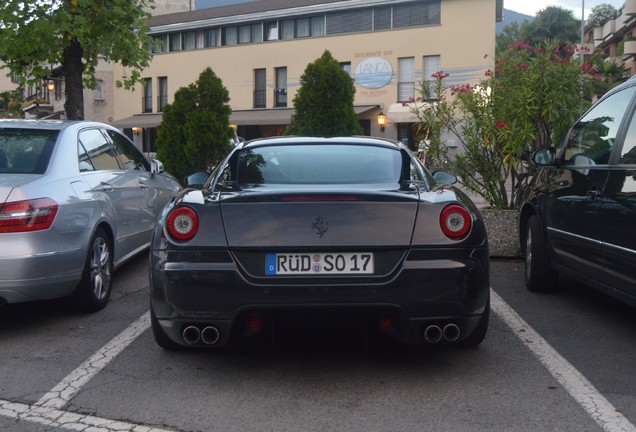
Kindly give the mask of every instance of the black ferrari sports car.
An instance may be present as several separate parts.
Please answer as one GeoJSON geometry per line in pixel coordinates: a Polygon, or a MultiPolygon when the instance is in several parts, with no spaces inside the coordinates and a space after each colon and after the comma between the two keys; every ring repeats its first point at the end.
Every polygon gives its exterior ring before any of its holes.
{"type": "Polygon", "coordinates": [[[323,321],[332,325],[350,325],[352,316],[365,322],[369,330],[409,344],[451,344],[465,346],[479,346],[487,332],[489,317],[489,254],[485,227],[478,211],[466,195],[452,186],[458,179],[447,171],[428,171],[408,148],[399,142],[373,138],[353,137],[320,138],[285,137],[255,140],[235,146],[202,185],[186,188],[166,207],[156,227],[151,248],[150,278],[152,331],[158,344],[167,349],[187,347],[222,347],[256,335],[269,335],[290,316],[323,321]]]}

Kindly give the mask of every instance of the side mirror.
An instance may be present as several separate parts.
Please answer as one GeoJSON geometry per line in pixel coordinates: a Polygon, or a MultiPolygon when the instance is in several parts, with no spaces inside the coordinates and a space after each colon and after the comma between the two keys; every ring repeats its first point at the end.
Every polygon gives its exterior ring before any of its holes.
{"type": "Polygon", "coordinates": [[[535,165],[540,166],[547,166],[554,165],[556,160],[556,150],[552,147],[543,148],[539,149],[532,154],[531,160],[535,165]]]}
{"type": "Polygon", "coordinates": [[[438,184],[451,185],[457,183],[458,180],[456,176],[446,171],[442,170],[436,170],[432,172],[432,174],[434,179],[438,184]]]}
{"type": "Polygon", "coordinates": [[[198,171],[184,178],[184,183],[186,187],[193,187],[198,188],[202,187],[210,175],[207,171],[198,171]]]}
{"type": "Polygon", "coordinates": [[[151,173],[154,174],[161,174],[164,172],[164,168],[163,163],[156,159],[152,159],[151,162],[151,173]]]}

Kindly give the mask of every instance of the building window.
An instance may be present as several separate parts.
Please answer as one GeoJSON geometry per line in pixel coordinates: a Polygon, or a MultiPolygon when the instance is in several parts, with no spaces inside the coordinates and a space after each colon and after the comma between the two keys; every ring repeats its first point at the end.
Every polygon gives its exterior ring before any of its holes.
{"type": "Polygon", "coordinates": [[[159,77],[158,80],[159,89],[158,104],[158,112],[162,112],[168,102],[168,77],[159,77]]]}
{"type": "Polygon", "coordinates": [[[341,68],[345,71],[351,76],[352,73],[351,62],[341,62],[340,64],[341,68]]]}
{"type": "Polygon", "coordinates": [[[96,86],[94,90],[94,100],[98,101],[102,101],[104,98],[103,92],[104,84],[103,80],[96,80],[96,86]]]}
{"type": "Polygon", "coordinates": [[[158,36],[155,36],[153,39],[152,49],[153,53],[157,53],[168,52],[169,45],[168,44],[168,35],[162,35],[158,36]]]}
{"type": "Polygon", "coordinates": [[[325,19],[324,15],[322,16],[312,17],[311,20],[311,36],[315,37],[318,36],[324,36],[325,34],[325,19]]]}
{"type": "Polygon", "coordinates": [[[142,112],[147,113],[152,112],[152,79],[147,77],[144,81],[144,94],[142,98],[142,112]]]}
{"type": "Polygon", "coordinates": [[[266,69],[254,69],[254,93],[253,108],[266,108],[266,69]]]}
{"type": "Polygon", "coordinates": [[[15,84],[18,84],[20,82],[19,77],[18,75],[12,74],[11,77],[11,82],[15,84]]]}
{"type": "Polygon", "coordinates": [[[238,43],[241,44],[250,43],[251,41],[251,26],[249,25],[243,25],[238,27],[238,43]]]}
{"type": "Polygon", "coordinates": [[[375,31],[386,30],[391,29],[391,21],[392,9],[390,5],[385,7],[377,7],[373,9],[373,30],[375,31]]]}
{"type": "Polygon", "coordinates": [[[264,27],[265,33],[265,40],[270,41],[274,40],[278,40],[278,22],[274,21],[273,22],[269,22],[265,23],[264,27]]]}
{"type": "Polygon", "coordinates": [[[238,42],[238,28],[234,26],[230,27],[226,27],[222,29],[223,37],[222,45],[227,46],[236,45],[238,42]]]}
{"type": "Polygon", "coordinates": [[[182,49],[182,37],[181,33],[175,33],[169,35],[169,51],[181,51],[182,49]]]}
{"type": "Polygon", "coordinates": [[[295,20],[296,30],[295,38],[300,38],[309,37],[310,35],[310,22],[309,18],[301,18],[295,20]]]}
{"type": "Polygon", "coordinates": [[[275,69],[276,82],[275,95],[275,107],[287,107],[287,67],[280,67],[275,69]]]}
{"type": "Polygon", "coordinates": [[[423,56],[423,80],[428,81],[431,91],[431,95],[434,100],[438,99],[438,95],[434,93],[434,83],[435,79],[431,76],[440,71],[440,58],[439,54],[434,56],[423,56]]]}
{"type": "Polygon", "coordinates": [[[295,25],[294,20],[282,20],[284,21],[280,21],[280,34],[279,36],[281,40],[289,40],[294,38],[295,25]]]}
{"type": "Polygon", "coordinates": [[[414,57],[398,58],[398,102],[407,102],[414,98],[415,80],[414,61],[414,57]]]}
{"type": "Polygon", "coordinates": [[[217,40],[218,38],[218,30],[216,29],[208,29],[204,31],[204,47],[208,48],[210,47],[214,47],[218,46],[217,40]]]}
{"type": "Polygon", "coordinates": [[[192,50],[196,49],[196,32],[192,31],[193,32],[189,32],[183,33],[183,49],[186,50],[192,50]]]}
{"type": "Polygon", "coordinates": [[[372,7],[367,9],[349,10],[341,11],[327,14],[327,19],[326,32],[328,35],[359,32],[368,32],[372,31],[373,17],[373,11],[372,7]]]}
{"type": "Polygon", "coordinates": [[[252,24],[251,27],[251,42],[254,43],[263,42],[263,26],[262,22],[257,24],[252,24]]]}

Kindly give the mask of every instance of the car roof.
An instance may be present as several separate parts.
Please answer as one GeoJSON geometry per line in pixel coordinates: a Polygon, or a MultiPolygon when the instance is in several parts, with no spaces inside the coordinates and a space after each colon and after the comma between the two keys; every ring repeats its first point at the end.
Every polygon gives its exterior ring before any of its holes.
{"type": "Polygon", "coordinates": [[[369,145],[389,147],[397,150],[404,146],[400,143],[392,140],[381,138],[361,136],[318,137],[284,136],[286,137],[273,137],[253,139],[243,144],[243,148],[272,145],[313,144],[342,144],[365,145],[369,145]]]}
{"type": "Polygon", "coordinates": [[[53,120],[31,119],[0,119],[0,128],[14,128],[18,129],[22,128],[48,130],[61,130],[76,125],[91,125],[103,127],[111,127],[108,125],[97,122],[78,120],[53,120]]]}

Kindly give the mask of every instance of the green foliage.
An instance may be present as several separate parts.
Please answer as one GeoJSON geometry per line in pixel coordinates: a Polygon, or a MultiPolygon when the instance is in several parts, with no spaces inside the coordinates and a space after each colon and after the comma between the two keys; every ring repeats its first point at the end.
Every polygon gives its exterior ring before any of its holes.
{"type": "Polygon", "coordinates": [[[83,86],[93,90],[96,86],[95,73],[99,58],[122,64],[126,69],[126,76],[117,80],[116,85],[131,89],[140,78],[142,70],[148,66],[151,56],[147,48],[150,42],[147,22],[151,15],[143,10],[154,6],[153,0],[65,0],[39,1],[5,0],[0,12],[0,59],[13,74],[21,77],[23,83],[36,84],[46,75],[51,75],[51,68],[61,65],[66,79],[66,92],[72,103],[82,105],[66,107],[70,118],[76,115],[83,117],[83,104],[74,98],[81,97],[83,86]]]}
{"type": "Polygon", "coordinates": [[[601,96],[614,87],[623,82],[630,77],[631,71],[623,65],[620,65],[610,59],[605,59],[600,55],[594,55],[591,60],[591,63],[597,75],[598,79],[594,80],[593,94],[597,96],[601,96]]]}
{"type": "Polygon", "coordinates": [[[532,22],[526,21],[520,26],[520,32],[518,40],[525,41],[533,45],[540,44],[547,40],[553,40],[562,45],[566,45],[573,44],[580,40],[580,21],[575,18],[572,11],[563,8],[558,6],[549,6],[538,12],[532,22]]]}
{"type": "MultiPolygon", "coordinates": [[[[456,136],[462,144],[464,152],[458,155],[451,163],[451,168],[461,179],[466,188],[481,195],[493,209],[517,208],[523,199],[528,175],[526,171],[528,154],[538,148],[553,145],[589,105],[593,80],[591,74],[583,73],[579,62],[571,48],[563,48],[552,42],[540,46],[518,43],[512,45],[508,50],[498,53],[495,71],[489,71],[477,86],[465,85],[444,88],[442,82],[448,75],[442,73],[436,74],[437,85],[443,88],[436,103],[423,106],[412,105],[413,111],[421,121],[431,128],[449,132],[456,136]],[[445,94],[450,91],[450,100],[445,94]],[[507,192],[512,186],[512,193],[507,192]]],[[[583,71],[593,72],[589,65],[585,65],[583,71]]],[[[424,83],[423,92],[427,91],[424,83]]]]}
{"type": "Polygon", "coordinates": [[[610,20],[616,16],[617,12],[616,8],[609,4],[604,3],[596,6],[593,8],[586,22],[586,27],[597,27],[602,26],[610,20]]]}
{"type": "Polygon", "coordinates": [[[20,90],[16,90],[12,91],[6,91],[0,92],[0,118],[20,118],[21,114],[22,96],[20,90]]]}
{"type": "Polygon", "coordinates": [[[362,135],[362,129],[357,119],[353,106],[355,87],[352,79],[349,75],[332,56],[330,52],[326,50],[320,58],[308,65],[300,79],[301,86],[293,100],[295,112],[284,134],[291,135],[323,136],[362,135]]]}
{"type": "Polygon", "coordinates": [[[520,28],[518,22],[513,22],[505,26],[502,30],[496,37],[496,51],[502,51],[506,50],[512,45],[514,41],[520,40],[520,28]]]}
{"type": "Polygon", "coordinates": [[[180,179],[196,171],[208,170],[222,159],[231,148],[229,144],[232,132],[228,122],[231,111],[229,104],[229,95],[220,78],[208,67],[200,75],[195,83],[177,90],[173,102],[164,108],[162,122],[158,128],[157,137],[158,159],[162,160],[167,170],[180,179]]]}

